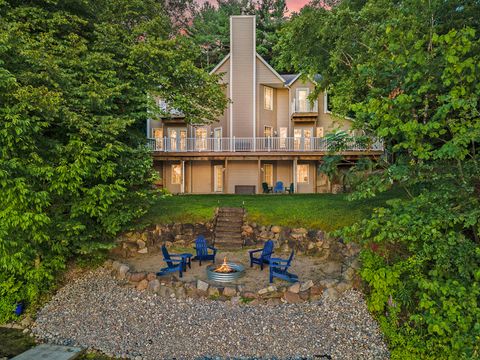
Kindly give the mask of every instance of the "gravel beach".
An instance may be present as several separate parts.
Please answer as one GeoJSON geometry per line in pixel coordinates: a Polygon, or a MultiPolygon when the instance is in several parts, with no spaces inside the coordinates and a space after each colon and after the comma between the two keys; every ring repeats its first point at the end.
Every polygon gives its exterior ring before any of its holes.
{"type": "Polygon", "coordinates": [[[351,290],[343,293],[338,300],[322,299],[316,303],[270,305],[239,305],[228,302],[186,299],[182,300],[163,298],[155,294],[119,286],[106,269],[101,268],[82,275],[59,290],[53,299],[39,312],[33,331],[37,338],[50,343],[80,346],[98,350],[110,355],[135,359],[172,359],[223,358],[254,358],[297,359],[302,358],[331,359],[389,359],[389,353],[376,324],[368,312],[361,293],[351,290]]]}

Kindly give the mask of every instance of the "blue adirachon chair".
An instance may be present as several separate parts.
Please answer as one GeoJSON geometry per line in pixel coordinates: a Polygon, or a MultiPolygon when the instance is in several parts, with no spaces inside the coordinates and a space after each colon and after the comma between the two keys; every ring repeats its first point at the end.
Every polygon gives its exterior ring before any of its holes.
{"type": "Polygon", "coordinates": [[[186,271],[186,259],[182,255],[178,255],[170,254],[169,253],[165,245],[162,246],[163,260],[167,263],[167,267],[161,269],[157,274],[159,276],[167,275],[167,274],[179,271],[179,278],[183,277],[183,272],[186,271]]]}
{"type": "Polygon", "coordinates": [[[274,193],[282,193],[284,191],[283,182],[281,181],[277,181],[273,190],[274,193]]]}
{"type": "Polygon", "coordinates": [[[270,277],[270,283],[274,282],[273,281],[274,276],[275,277],[291,282],[298,282],[298,276],[292,273],[288,272],[290,266],[294,255],[293,249],[290,256],[287,260],[279,258],[270,258],[270,274],[269,279],[270,277]]]}
{"type": "Polygon", "coordinates": [[[269,265],[271,254],[272,256],[274,244],[272,240],[269,240],[265,242],[263,249],[251,250],[249,251],[250,259],[250,265],[252,268],[254,264],[259,264],[261,268],[262,271],[265,264],[269,265]],[[255,257],[254,254],[258,252],[262,252],[261,253],[259,257],[255,257]]]}
{"type": "Polygon", "coordinates": [[[208,246],[205,237],[201,235],[199,235],[195,241],[196,256],[192,259],[194,260],[198,260],[201,267],[202,261],[211,261],[215,264],[215,257],[217,252],[216,248],[212,246],[208,246]],[[213,252],[209,252],[210,249],[213,252]]]}

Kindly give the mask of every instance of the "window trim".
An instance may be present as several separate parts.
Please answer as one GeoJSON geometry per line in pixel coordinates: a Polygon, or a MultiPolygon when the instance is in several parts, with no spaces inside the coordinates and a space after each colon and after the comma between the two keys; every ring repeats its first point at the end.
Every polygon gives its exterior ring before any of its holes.
{"type": "Polygon", "coordinates": [[[182,176],[183,178],[182,169],[182,164],[172,164],[171,167],[171,184],[174,185],[181,185],[182,183],[182,176]],[[180,171],[178,182],[174,179],[175,171],[174,172],[174,167],[179,167],[180,171]]]}
{"type": "Polygon", "coordinates": [[[274,105],[274,90],[273,88],[268,86],[264,86],[264,109],[266,110],[273,111],[274,105]],[[270,102],[268,105],[267,102],[267,92],[271,92],[270,102]]]}
{"type": "Polygon", "coordinates": [[[309,184],[310,178],[310,168],[309,164],[297,164],[296,171],[296,179],[298,184],[309,184]],[[302,180],[304,179],[299,179],[299,171],[300,167],[306,167],[306,175],[307,181],[302,180]]]}

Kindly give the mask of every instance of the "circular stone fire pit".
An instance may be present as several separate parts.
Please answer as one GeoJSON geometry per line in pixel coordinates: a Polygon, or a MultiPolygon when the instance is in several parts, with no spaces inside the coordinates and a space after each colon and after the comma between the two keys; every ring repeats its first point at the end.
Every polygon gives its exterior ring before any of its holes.
{"type": "Polygon", "coordinates": [[[231,262],[228,262],[225,260],[222,265],[218,266],[219,265],[211,265],[207,266],[206,270],[208,279],[213,281],[220,282],[231,282],[236,280],[242,277],[245,273],[245,269],[243,265],[231,262]],[[217,271],[223,269],[225,271],[217,271]]]}

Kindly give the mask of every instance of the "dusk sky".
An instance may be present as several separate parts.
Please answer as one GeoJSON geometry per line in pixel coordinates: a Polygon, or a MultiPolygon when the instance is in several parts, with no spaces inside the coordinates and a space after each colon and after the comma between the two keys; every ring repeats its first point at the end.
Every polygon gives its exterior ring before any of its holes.
{"type": "MultiPolygon", "coordinates": [[[[306,4],[310,1],[308,0],[286,0],[289,12],[293,12],[298,11],[306,4]]],[[[200,3],[206,2],[208,0],[196,0],[200,3]]],[[[209,0],[210,3],[216,3],[216,1],[214,0],[209,0]]]]}

